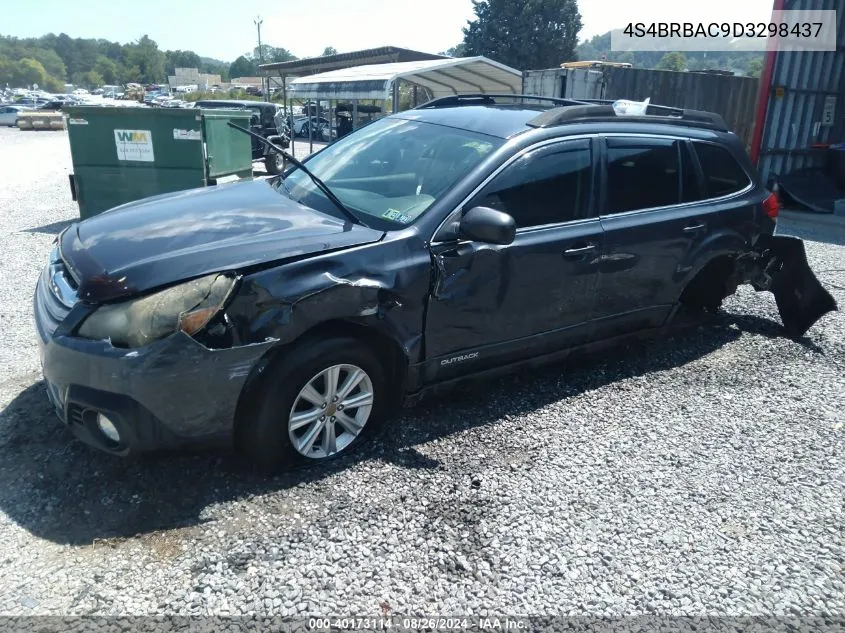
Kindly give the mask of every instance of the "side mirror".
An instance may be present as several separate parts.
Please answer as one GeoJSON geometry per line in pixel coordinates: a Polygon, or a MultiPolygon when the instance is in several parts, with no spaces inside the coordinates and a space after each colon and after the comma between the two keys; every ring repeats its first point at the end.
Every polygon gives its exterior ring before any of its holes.
{"type": "Polygon", "coordinates": [[[501,245],[507,245],[512,243],[515,237],[516,226],[513,217],[506,213],[487,207],[478,206],[470,209],[464,214],[460,221],[459,234],[460,238],[487,243],[501,245]]]}

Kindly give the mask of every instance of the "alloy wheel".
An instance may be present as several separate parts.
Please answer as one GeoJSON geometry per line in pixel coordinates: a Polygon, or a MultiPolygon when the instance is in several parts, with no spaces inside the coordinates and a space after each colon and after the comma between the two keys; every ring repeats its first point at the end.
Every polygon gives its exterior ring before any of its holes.
{"type": "Polygon", "coordinates": [[[348,447],[363,430],[371,414],[374,396],[372,380],[362,368],[350,364],[340,364],[326,368],[311,378],[299,392],[288,415],[288,429],[290,441],[297,452],[306,457],[314,459],[323,459],[341,452],[348,447]]]}
{"type": "Polygon", "coordinates": [[[277,172],[280,173],[284,170],[285,164],[285,160],[283,155],[277,152],[274,152],[273,157],[277,172]]]}

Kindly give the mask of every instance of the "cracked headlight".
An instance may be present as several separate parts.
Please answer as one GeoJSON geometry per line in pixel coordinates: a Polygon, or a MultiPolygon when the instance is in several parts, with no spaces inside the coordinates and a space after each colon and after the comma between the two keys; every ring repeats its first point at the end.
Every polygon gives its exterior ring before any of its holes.
{"type": "Polygon", "coordinates": [[[108,339],[116,347],[139,347],[163,338],[180,330],[191,335],[201,330],[224,306],[235,284],[235,277],[220,274],[212,274],[135,299],[115,304],[101,306],[84,321],[78,330],[78,336],[95,340],[108,339]]]}

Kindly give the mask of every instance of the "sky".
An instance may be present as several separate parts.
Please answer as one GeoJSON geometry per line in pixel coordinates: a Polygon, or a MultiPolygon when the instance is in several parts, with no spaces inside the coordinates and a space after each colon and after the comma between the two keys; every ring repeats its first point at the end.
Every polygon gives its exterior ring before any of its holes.
{"type": "MultiPolygon", "coordinates": [[[[390,45],[434,53],[448,49],[462,40],[462,28],[473,15],[471,0],[206,0],[200,2],[184,0],[38,0],[2,0],[6,6],[0,13],[0,34],[27,37],[64,32],[72,37],[101,38],[126,43],[147,34],[163,49],[192,50],[202,56],[230,61],[254,48],[257,42],[255,19],[259,16],[264,20],[261,29],[263,43],[286,48],[301,58],[318,55],[329,45],[341,52],[390,45]]],[[[669,18],[712,22],[766,20],[771,12],[772,0],[709,0],[705,3],[686,3],[683,7],[673,6],[666,0],[578,0],[583,26],[579,39],[583,40],[616,28],[623,28],[627,22],[665,21],[669,18]]]]}

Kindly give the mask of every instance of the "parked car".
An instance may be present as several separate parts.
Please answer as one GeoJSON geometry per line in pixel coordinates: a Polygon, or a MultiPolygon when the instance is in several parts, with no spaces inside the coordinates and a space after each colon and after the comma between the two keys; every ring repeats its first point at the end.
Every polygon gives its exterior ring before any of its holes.
{"type": "Polygon", "coordinates": [[[779,206],[775,195],[763,187],[739,140],[716,114],[670,110],[644,116],[619,116],[613,107],[552,99],[550,107],[507,105],[491,97],[450,97],[380,119],[336,141],[304,161],[308,172],[293,166],[279,176],[157,196],[118,207],[63,230],[37,285],[34,309],[46,390],[60,418],[81,440],[116,456],[225,438],[261,466],[273,470],[297,462],[324,461],[349,452],[390,415],[395,406],[472,377],[483,377],[640,336],[661,334],[683,312],[713,310],[742,282],[774,293],[787,335],[798,337],[837,304],[809,269],[801,240],[774,235],[779,206]]]}
{"type": "Polygon", "coordinates": [[[329,120],[323,117],[309,117],[304,116],[294,119],[294,132],[297,136],[310,137],[312,126],[314,130],[314,136],[316,139],[323,140],[331,130],[331,125],[329,120]]]}
{"type": "Polygon", "coordinates": [[[16,105],[2,105],[0,108],[0,126],[15,127],[17,124],[17,120],[19,113],[29,110],[29,108],[16,105]]]}
{"type": "Polygon", "coordinates": [[[43,103],[39,103],[36,110],[43,111],[61,111],[64,106],[70,103],[62,99],[53,99],[43,103]]]}
{"type": "MultiPolygon", "coordinates": [[[[195,107],[206,109],[214,108],[235,109],[250,109],[253,113],[251,130],[285,149],[290,145],[290,131],[284,123],[284,116],[281,107],[274,103],[245,100],[219,100],[213,99],[196,101],[195,107]]],[[[252,139],[252,160],[263,160],[268,173],[277,174],[281,172],[285,164],[284,158],[257,139],[252,139]]]]}

